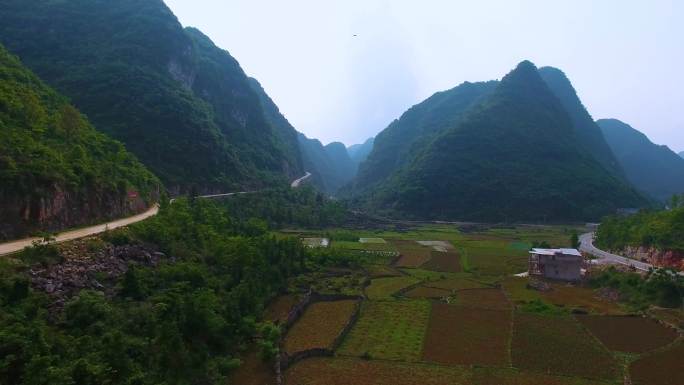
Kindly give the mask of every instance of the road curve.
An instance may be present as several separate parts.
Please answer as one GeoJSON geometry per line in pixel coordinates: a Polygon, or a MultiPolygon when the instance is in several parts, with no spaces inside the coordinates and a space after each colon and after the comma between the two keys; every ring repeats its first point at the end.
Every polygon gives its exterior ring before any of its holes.
{"type": "MultiPolygon", "coordinates": [[[[58,243],[72,240],[102,233],[106,231],[129,225],[146,219],[157,214],[159,210],[159,205],[155,204],[151,208],[144,212],[133,216],[101,224],[60,233],[54,238],[58,243]]],[[[31,246],[34,241],[40,241],[43,239],[38,237],[33,237],[0,244],[0,256],[14,253],[23,250],[26,246],[31,246]]]]}
{"type": "Polygon", "coordinates": [[[306,172],[306,174],[302,177],[295,180],[291,183],[291,187],[293,188],[297,188],[310,177],[311,177],[312,174],[310,172],[306,172]]]}
{"type": "Polygon", "coordinates": [[[600,264],[620,264],[628,266],[632,266],[637,269],[643,271],[647,271],[653,267],[653,265],[618,255],[612,254],[597,248],[593,245],[593,241],[595,233],[593,232],[583,234],[579,237],[580,243],[580,251],[593,255],[598,258],[593,263],[600,264]]]}

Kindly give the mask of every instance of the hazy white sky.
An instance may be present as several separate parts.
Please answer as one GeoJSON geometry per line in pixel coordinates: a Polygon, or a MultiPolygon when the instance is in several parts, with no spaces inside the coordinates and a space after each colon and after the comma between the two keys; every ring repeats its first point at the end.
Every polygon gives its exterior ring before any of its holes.
{"type": "Polygon", "coordinates": [[[269,0],[164,0],[184,25],[197,27],[238,60],[247,74],[258,79],[296,129],[324,142],[341,141],[349,145],[377,134],[409,107],[438,91],[450,88],[466,81],[498,79],[525,58],[539,66],[552,65],[565,71],[594,118],[618,118],[644,132],[656,143],[669,145],[673,150],[684,151],[684,0],[502,0],[498,1],[444,0],[269,0]]]}

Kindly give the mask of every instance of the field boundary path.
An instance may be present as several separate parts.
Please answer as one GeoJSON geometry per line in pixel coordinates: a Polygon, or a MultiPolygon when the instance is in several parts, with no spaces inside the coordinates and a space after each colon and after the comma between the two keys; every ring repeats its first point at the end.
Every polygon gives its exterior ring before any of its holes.
{"type": "Polygon", "coordinates": [[[653,265],[633,259],[607,252],[596,248],[593,244],[595,233],[591,232],[580,235],[580,251],[582,251],[593,255],[598,258],[594,263],[599,264],[620,264],[634,267],[639,270],[646,271],[654,267],[653,265]]]}
{"type": "MultiPolygon", "coordinates": [[[[55,237],[55,242],[60,243],[99,234],[107,231],[139,222],[156,215],[159,211],[159,204],[154,204],[149,209],[142,213],[128,217],[100,224],[73,230],[69,230],[59,233],[55,237]]],[[[23,239],[0,243],[0,257],[18,252],[31,245],[36,241],[40,242],[44,239],[40,237],[32,237],[23,239]]],[[[197,198],[201,198],[206,199],[254,193],[259,191],[243,191],[236,192],[198,196],[197,198]]],[[[310,177],[311,173],[307,172],[305,176],[292,182],[291,187],[296,188],[303,181],[310,177]]],[[[170,199],[171,204],[176,199],[170,199]]]]}

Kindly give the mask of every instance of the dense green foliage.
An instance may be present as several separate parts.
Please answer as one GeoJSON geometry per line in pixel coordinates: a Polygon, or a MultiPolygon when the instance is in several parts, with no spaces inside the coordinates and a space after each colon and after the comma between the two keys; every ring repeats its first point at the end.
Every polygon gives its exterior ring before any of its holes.
{"type": "Polygon", "coordinates": [[[684,160],[666,146],[657,145],[653,143],[642,133],[630,126],[616,119],[603,119],[597,121],[608,143],[625,172],[628,179],[636,188],[663,202],[669,199],[672,195],[684,193],[684,160]]]}
{"type": "Polygon", "coordinates": [[[224,190],[247,185],[266,185],[275,180],[283,181],[302,174],[295,150],[285,149],[293,144],[283,142],[268,122],[258,97],[238,63],[225,51],[221,50],[197,30],[184,28],[161,0],[78,0],[68,1],[39,0],[27,2],[23,0],[1,0],[0,5],[0,41],[16,54],[45,81],[72,99],[77,107],[87,115],[98,129],[121,141],[173,191],[197,186],[201,190],[224,190]]]}
{"type": "MultiPolygon", "coordinates": [[[[608,217],[603,220],[596,233],[596,244],[603,249],[612,250],[623,250],[626,246],[641,247],[654,247],[660,250],[673,250],[684,252],[684,203],[680,206],[668,211],[643,211],[635,215],[627,217],[608,217]]],[[[684,202],[684,196],[680,199],[684,202]]]]}
{"type": "Polygon", "coordinates": [[[221,204],[229,210],[233,218],[245,221],[255,218],[264,221],[269,228],[279,228],[287,226],[310,228],[321,228],[342,225],[347,215],[347,210],[343,203],[333,200],[329,200],[310,186],[305,186],[296,189],[284,188],[266,190],[251,194],[245,194],[234,196],[224,200],[221,204]]]}
{"type": "MultiPolygon", "coordinates": [[[[365,197],[370,206],[399,212],[417,217],[488,221],[543,220],[580,220],[596,219],[613,212],[618,208],[640,206],[648,203],[625,182],[604,168],[588,153],[583,150],[577,140],[570,117],[558,99],[545,84],[534,65],[524,61],[497,85],[494,91],[430,141],[415,158],[413,162],[365,197]]],[[[381,148],[381,134],[376,142],[376,149],[381,148]]],[[[371,164],[372,153],[363,167],[371,164]]]]}
{"type": "Polygon", "coordinates": [[[88,223],[93,220],[110,215],[108,211],[117,206],[117,202],[125,202],[128,192],[135,191],[149,204],[159,192],[159,181],[125,150],[122,144],[96,131],[81,113],[24,67],[19,60],[0,46],[0,181],[0,199],[3,203],[0,207],[0,217],[3,223],[0,227],[0,240],[5,236],[17,236],[40,225],[37,211],[41,200],[51,200],[58,192],[64,195],[71,212],[57,213],[57,218],[40,218],[44,221],[63,221],[69,224],[88,223]],[[23,205],[28,218],[24,218],[19,214],[17,205],[23,205]],[[69,222],[61,216],[73,218],[69,222]]]}
{"type": "Polygon", "coordinates": [[[116,233],[106,238],[118,244],[142,241],[158,245],[164,253],[172,257],[156,268],[131,268],[119,284],[119,296],[107,299],[99,292],[83,291],[67,304],[56,320],[51,320],[45,312],[47,297],[29,289],[25,273],[13,273],[15,266],[1,265],[0,278],[0,384],[225,384],[227,373],[240,362],[234,359],[239,349],[257,332],[267,328],[257,323],[266,301],[285,286],[288,278],[301,271],[306,262],[307,253],[297,238],[279,240],[265,232],[258,222],[233,219],[222,205],[202,200],[179,200],[162,210],[158,216],[136,225],[129,231],[116,233]]]}
{"type": "Polygon", "coordinates": [[[433,137],[459,122],[465,112],[483,98],[491,93],[498,83],[493,81],[484,83],[464,83],[450,90],[437,93],[421,103],[411,108],[402,115],[400,119],[393,122],[375,138],[372,150],[364,162],[360,165],[357,177],[354,182],[354,193],[361,193],[380,183],[416,158],[423,148],[428,145],[433,137]]]}
{"type": "Polygon", "coordinates": [[[570,81],[562,71],[556,68],[550,67],[543,67],[538,70],[540,75],[554,95],[556,95],[567,112],[572,122],[573,128],[577,138],[578,143],[601,164],[605,168],[617,176],[624,178],[624,173],[619,163],[616,159],[602,134],[601,130],[582,103],[570,81]]]}
{"type": "Polygon", "coordinates": [[[663,269],[659,269],[648,273],[646,277],[643,277],[637,273],[630,273],[620,272],[612,267],[591,278],[591,284],[595,287],[606,287],[618,290],[622,296],[621,301],[625,302],[636,309],[644,309],[651,305],[654,305],[671,308],[677,308],[683,306],[684,290],[684,277],[676,274],[669,270],[663,269]]]}

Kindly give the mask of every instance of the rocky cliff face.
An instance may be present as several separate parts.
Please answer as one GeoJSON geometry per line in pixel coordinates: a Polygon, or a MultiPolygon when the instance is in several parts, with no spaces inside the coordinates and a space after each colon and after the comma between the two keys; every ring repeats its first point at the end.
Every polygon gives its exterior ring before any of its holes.
{"type": "Polygon", "coordinates": [[[651,247],[648,248],[644,247],[627,247],[622,253],[624,256],[646,262],[658,267],[664,267],[673,268],[684,272],[684,253],[679,251],[669,250],[661,250],[651,247]]]}
{"type": "Polygon", "coordinates": [[[65,229],[99,223],[109,220],[136,214],[144,211],[154,202],[159,201],[159,190],[153,192],[148,200],[144,199],[137,191],[131,190],[124,193],[94,189],[83,192],[71,191],[58,184],[53,184],[46,189],[45,194],[29,196],[0,196],[0,240],[14,239],[42,232],[56,232],[65,229]]]}

